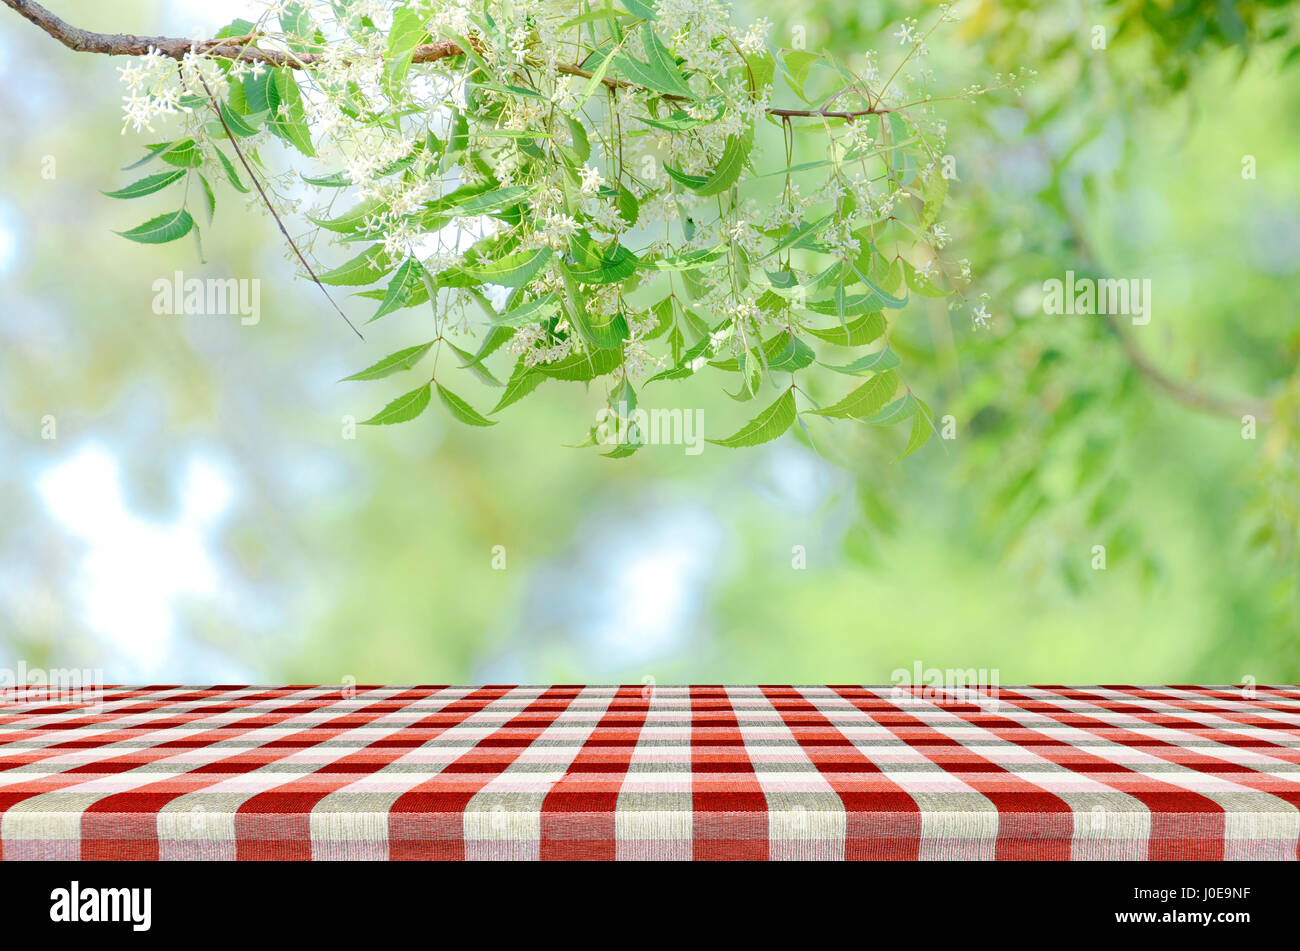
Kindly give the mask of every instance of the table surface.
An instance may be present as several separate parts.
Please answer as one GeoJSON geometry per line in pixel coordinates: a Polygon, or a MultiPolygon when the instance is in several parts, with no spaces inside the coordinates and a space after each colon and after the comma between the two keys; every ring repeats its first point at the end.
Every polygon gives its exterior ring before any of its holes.
{"type": "Polygon", "coordinates": [[[1300,825],[1300,687],[1005,686],[978,691],[854,686],[630,686],[208,687],[109,687],[72,698],[0,694],[0,858],[13,859],[1296,859],[1300,825]]]}

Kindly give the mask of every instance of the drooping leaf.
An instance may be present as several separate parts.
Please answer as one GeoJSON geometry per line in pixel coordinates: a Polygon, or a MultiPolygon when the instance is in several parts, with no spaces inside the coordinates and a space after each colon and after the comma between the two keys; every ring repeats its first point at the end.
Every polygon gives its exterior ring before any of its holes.
{"type": "Polygon", "coordinates": [[[615,59],[615,63],[620,73],[629,81],[646,89],[684,99],[694,99],[695,97],[683,76],[675,59],[657,36],[652,25],[647,23],[642,26],[641,34],[644,51],[648,62],[639,61],[627,51],[621,51],[615,59]]]}
{"type": "Polygon", "coordinates": [[[333,285],[350,286],[358,286],[372,283],[380,279],[390,269],[383,263],[385,256],[381,245],[375,244],[360,253],[342,265],[317,276],[321,283],[333,285]]]}
{"type": "Polygon", "coordinates": [[[382,410],[370,419],[363,421],[362,425],[385,425],[408,421],[417,417],[428,407],[431,397],[431,383],[426,384],[398,397],[385,406],[382,410]]]}
{"type": "Polygon", "coordinates": [[[908,456],[924,445],[934,432],[934,427],[932,414],[928,406],[922,401],[917,399],[918,409],[913,418],[912,429],[908,443],[903,452],[902,457],[908,456]]]}
{"type": "Polygon", "coordinates": [[[511,186],[492,190],[470,197],[466,201],[455,208],[455,214],[462,216],[472,216],[482,214],[492,210],[515,205],[537,189],[533,186],[511,186]]]}
{"type": "Polygon", "coordinates": [[[547,377],[564,380],[589,381],[611,372],[622,364],[622,353],[620,349],[599,349],[586,352],[575,352],[555,362],[543,364],[537,364],[536,369],[547,377]]]}
{"type": "Polygon", "coordinates": [[[380,199],[372,198],[359,203],[340,216],[330,219],[323,219],[308,215],[308,219],[318,226],[339,234],[348,234],[353,233],[364,227],[366,220],[384,209],[384,204],[380,199]]]}
{"type": "Polygon", "coordinates": [[[202,152],[192,138],[186,138],[173,143],[170,147],[159,153],[159,157],[166,163],[181,168],[196,168],[202,165],[202,152]]]}
{"type": "Polygon", "coordinates": [[[526,365],[524,358],[520,356],[506,385],[505,391],[495,407],[490,411],[494,414],[531,393],[547,378],[546,374],[526,365]]]}
{"type": "Polygon", "coordinates": [[[376,312],[369,320],[373,321],[406,305],[415,291],[423,285],[424,268],[416,258],[410,256],[398,267],[390,281],[385,296],[376,312]]]}
{"type": "Polygon", "coordinates": [[[455,417],[468,425],[484,427],[495,425],[497,421],[488,419],[476,411],[463,399],[440,384],[436,384],[439,397],[455,417]]]}
{"type": "Polygon", "coordinates": [[[412,368],[424,357],[433,345],[431,341],[394,352],[367,368],[340,381],[366,381],[384,378],[394,373],[412,368]]]}
{"type": "Polygon", "coordinates": [[[694,187],[694,191],[701,196],[709,196],[721,193],[735,184],[743,170],[753,145],[753,131],[750,127],[743,135],[729,137],[722,156],[714,170],[701,185],[694,187]]]}
{"type": "Polygon", "coordinates": [[[523,326],[544,321],[550,318],[560,306],[554,292],[543,297],[528,301],[495,318],[495,323],[502,326],[513,327],[523,326]]]}
{"type": "Polygon", "coordinates": [[[833,405],[813,412],[828,417],[865,419],[879,411],[898,388],[900,378],[896,370],[890,370],[876,376],[853,391],[833,405]]]}
{"type": "Polygon", "coordinates": [[[115,191],[104,192],[105,196],[121,199],[132,199],[154,193],[180,179],[186,172],[182,169],[153,174],[115,191]]]}
{"type": "Polygon", "coordinates": [[[537,274],[549,259],[552,253],[551,248],[541,248],[533,251],[521,251],[485,265],[469,264],[462,265],[456,270],[475,284],[494,284],[510,287],[521,287],[529,283],[537,274]]]}
{"type": "Polygon", "coordinates": [[[678,255],[667,257],[652,257],[640,259],[637,263],[641,268],[668,271],[678,271],[689,270],[708,266],[724,256],[727,252],[725,246],[691,251],[678,255]]]}
{"type": "Polygon", "coordinates": [[[883,372],[900,366],[901,362],[895,353],[888,348],[874,353],[866,355],[848,364],[843,365],[821,364],[829,369],[839,373],[851,375],[864,375],[868,373],[883,372]]]}
{"type": "Polygon", "coordinates": [[[948,180],[936,167],[931,175],[931,180],[928,186],[921,216],[918,222],[919,231],[924,231],[934,225],[948,193],[948,180]]]}
{"type": "Polygon", "coordinates": [[[795,399],[793,389],[787,389],[775,402],[730,437],[723,439],[709,439],[708,442],[727,447],[754,446],[777,438],[790,428],[796,417],[795,399]]]}
{"type": "Polygon", "coordinates": [[[606,55],[598,66],[592,73],[585,88],[576,101],[575,110],[580,110],[602,84],[615,57],[620,53],[621,45],[616,45],[606,55]]]}
{"type": "Polygon", "coordinates": [[[400,87],[411,67],[415,48],[427,40],[428,35],[422,18],[409,7],[399,7],[394,11],[388,39],[387,54],[388,63],[387,80],[391,91],[400,87]]]}
{"type": "Polygon", "coordinates": [[[187,211],[182,209],[175,212],[158,216],[134,228],[116,233],[135,242],[147,244],[159,244],[176,240],[188,234],[194,226],[193,219],[187,211]]]}
{"type": "Polygon", "coordinates": [[[880,313],[870,313],[857,318],[844,325],[825,328],[806,328],[807,332],[833,345],[851,347],[864,345],[877,339],[885,332],[885,321],[880,313]]]}

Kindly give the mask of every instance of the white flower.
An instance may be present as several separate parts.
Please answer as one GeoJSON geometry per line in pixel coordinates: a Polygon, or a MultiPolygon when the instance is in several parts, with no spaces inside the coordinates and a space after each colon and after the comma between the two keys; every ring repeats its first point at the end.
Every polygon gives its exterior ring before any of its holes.
{"type": "Polygon", "coordinates": [[[594,196],[605,182],[598,170],[589,165],[585,165],[578,171],[581,177],[580,190],[584,197],[594,196]]]}

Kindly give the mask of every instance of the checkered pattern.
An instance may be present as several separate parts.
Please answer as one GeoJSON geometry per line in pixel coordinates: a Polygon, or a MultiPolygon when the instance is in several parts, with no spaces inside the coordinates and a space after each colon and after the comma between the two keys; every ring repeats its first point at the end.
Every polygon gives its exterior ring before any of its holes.
{"type": "Polygon", "coordinates": [[[0,703],[0,858],[26,859],[1295,859],[1300,832],[1300,689],[1208,687],[1002,687],[993,697],[899,695],[890,687],[635,687],[183,687],[107,688],[99,703],[0,703]]]}

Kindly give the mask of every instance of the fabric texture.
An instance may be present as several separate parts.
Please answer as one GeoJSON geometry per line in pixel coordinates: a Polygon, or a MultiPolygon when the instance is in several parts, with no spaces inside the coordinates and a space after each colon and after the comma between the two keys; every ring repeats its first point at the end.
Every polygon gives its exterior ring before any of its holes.
{"type": "Polygon", "coordinates": [[[1300,829],[1300,688],[1076,686],[999,687],[980,692],[861,686],[630,686],[336,687],[109,687],[93,698],[0,700],[0,857],[7,860],[614,859],[923,859],[1296,859],[1300,829]]]}

